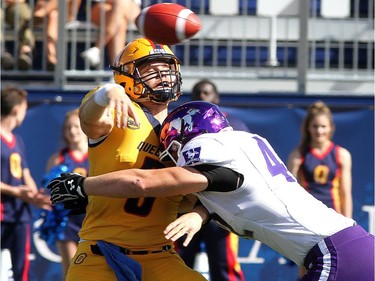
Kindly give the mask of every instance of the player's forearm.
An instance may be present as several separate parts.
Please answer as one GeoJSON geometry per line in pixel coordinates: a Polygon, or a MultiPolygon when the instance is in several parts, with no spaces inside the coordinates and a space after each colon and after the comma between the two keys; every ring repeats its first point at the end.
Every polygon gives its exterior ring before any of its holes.
{"type": "Polygon", "coordinates": [[[82,129],[86,134],[89,138],[96,139],[100,137],[109,133],[113,125],[106,121],[111,119],[105,114],[108,109],[97,104],[95,102],[92,96],[81,105],[80,110],[80,120],[82,129]]]}
{"type": "Polygon", "coordinates": [[[7,195],[15,197],[16,189],[13,187],[5,183],[1,182],[0,183],[0,188],[1,194],[7,195]]]}
{"type": "Polygon", "coordinates": [[[170,168],[155,170],[146,170],[136,169],[119,171],[99,176],[85,178],[84,189],[87,195],[114,197],[125,197],[129,198],[146,197],[158,197],[171,196],[196,192],[204,190],[207,186],[207,179],[202,175],[197,172],[193,172],[184,168],[174,167],[175,168],[170,168]]]}
{"type": "Polygon", "coordinates": [[[23,172],[23,174],[25,185],[30,187],[34,193],[36,193],[38,192],[38,188],[35,181],[31,175],[30,170],[28,169],[24,169],[23,172]]]}
{"type": "Polygon", "coordinates": [[[341,206],[341,211],[342,215],[346,216],[347,217],[352,218],[353,207],[352,198],[351,194],[350,193],[348,194],[341,194],[340,198],[341,206]]]}
{"type": "Polygon", "coordinates": [[[347,202],[345,206],[343,208],[343,215],[349,218],[352,218],[352,202],[347,202]]]}
{"type": "Polygon", "coordinates": [[[0,186],[1,194],[17,198],[23,201],[30,203],[34,200],[34,198],[37,193],[35,189],[35,187],[23,185],[17,186],[11,186],[5,183],[1,182],[0,186]]]}

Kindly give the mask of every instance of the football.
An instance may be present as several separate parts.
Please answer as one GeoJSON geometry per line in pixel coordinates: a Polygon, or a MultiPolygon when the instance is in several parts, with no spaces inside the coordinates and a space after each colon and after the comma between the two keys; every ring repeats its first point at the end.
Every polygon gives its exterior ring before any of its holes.
{"type": "Polygon", "coordinates": [[[181,5],[173,3],[159,3],[144,8],[136,18],[135,23],[140,34],[160,44],[171,45],[177,44],[187,40],[195,35],[201,28],[201,22],[198,16],[192,11],[181,5]]]}

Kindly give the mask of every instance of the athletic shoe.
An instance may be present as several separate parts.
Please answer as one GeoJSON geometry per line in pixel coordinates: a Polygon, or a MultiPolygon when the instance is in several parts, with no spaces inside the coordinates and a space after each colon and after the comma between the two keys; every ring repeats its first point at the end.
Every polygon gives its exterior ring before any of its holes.
{"type": "Polygon", "coordinates": [[[94,67],[99,65],[100,61],[100,52],[99,48],[95,47],[92,47],[81,53],[81,57],[85,59],[89,64],[90,66],[94,67]]]}
{"type": "Polygon", "coordinates": [[[5,51],[1,53],[1,69],[5,70],[9,70],[14,68],[14,64],[15,62],[13,56],[9,53],[5,51]]]}
{"type": "Polygon", "coordinates": [[[24,54],[20,54],[18,58],[18,64],[19,70],[27,70],[31,69],[32,66],[31,53],[22,53],[24,54]]]}

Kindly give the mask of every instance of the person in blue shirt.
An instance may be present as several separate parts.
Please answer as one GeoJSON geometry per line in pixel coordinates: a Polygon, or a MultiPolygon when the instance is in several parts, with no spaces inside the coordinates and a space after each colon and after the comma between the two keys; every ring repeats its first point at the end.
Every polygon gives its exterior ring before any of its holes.
{"type": "Polygon", "coordinates": [[[28,257],[30,252],[31,236],[31,205],[48,210],[51,208],[49,196],[42,191],[39,191],[33,178],[26,160],[26,152],[23,140],[20,136],[13,133],[14,129],[22,124],[27,111],[27,92],[22,89],[11,87],[6,87],[1,90],[1,180],[0,184],[1,196],[0,212],[1,226],[1,249],[7,249],[10,251],[13,275],[14,281],[27,281],[30,263],[28,257]]]}
{"type": "MultiPolygon", "coordinates": [[[[62,165],[66,166],[67,171],[81,174],[83,176],[87,176],[89,171],[88,150],[88,141],[87,137],[81,129],[79,117],[79,109],[77,109],[67,112],[64,121],[62,131],[63,133],[64,147],[52,155],[47,162],[47,171],[49,171],[57,166],[62,165]]],[[[68,215],[66,213],[66,222],[64,219],[58,223],[64,223],[62,233],[58,233],[56,236],[56,244],[62,259],[63,275],[63,280],[65,280],[65,276],[71,260],[76,252],[79,239],[78,233],[81,227],[85,214],[68,215]]]]}
{"type": "MultiPolygon", "coordinates": [[[[291,153],[288,160],[288,168],[301,184],[309,193],[329,207],[347,217],[351,218],[353,206],[352,197],[352,181],[351,170],[352,164],[350,152],[346,149],[335,143],[332,140],[335,129],[332,113],[328,106],[323,101],[317,101],[308,107],[306,116],[302,124],[302,137],[300,145],[295,148],[291,153]]],[[[305,269],[301,268],[299,276],[303,276],[305,269]]]]}

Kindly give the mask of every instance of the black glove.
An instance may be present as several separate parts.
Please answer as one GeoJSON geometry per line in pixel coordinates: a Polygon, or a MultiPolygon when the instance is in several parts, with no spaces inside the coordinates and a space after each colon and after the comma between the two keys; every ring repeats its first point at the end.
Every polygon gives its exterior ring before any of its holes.
{"type": "Polygon", "coordinates": [[[85,214],[86,212],[86,207],[88,204],[88,198],[81,198],[74,200],[66,201],[63,203],[64,209],[70,210],[69,211],[69,215],[76,215],[85,214]]]}
{"type": "Polygon", "coordinates": [[[87,202],[87,196],[84,190],[83,186],[85,178],[81,175],[76,173],[62,173],[60,176],[50,181],[47,187],[50,191],[51,200],[53,204],[62,203],[68,207],[67,209],[71,209],[72,210],[77,208],[75,207],[80,207],[83,203],[82,199],[86,199],[83,201],[87,202]],[[66,204],[65,202],[70,202],[66,204]]]}

